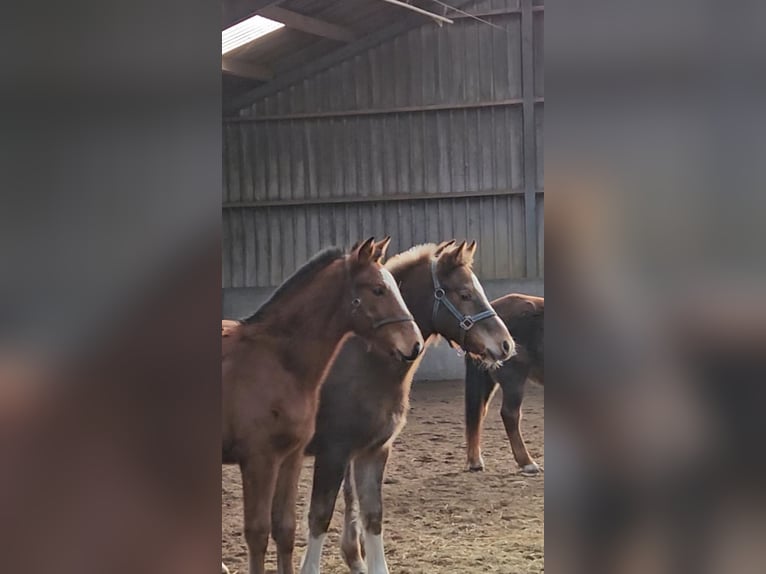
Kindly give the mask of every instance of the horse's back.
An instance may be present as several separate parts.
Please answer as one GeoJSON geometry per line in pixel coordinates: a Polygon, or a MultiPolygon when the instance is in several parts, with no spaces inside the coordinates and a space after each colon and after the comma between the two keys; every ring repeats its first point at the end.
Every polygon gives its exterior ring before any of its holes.
{"type": "MultiPolygon", "coordinates": [[[[512,293],[499,298],[493,301],[492,305],[500,317],[505,323],[517,346],[517,355],[508,362],[508,370],[516,365],[523,364],[528,367],[530,376],[543,385],[544,339],[544,298],[524,294],[512,293]]],[[[500,378],[503,373],[495,373],[500,378]]]]}
{"type": "Polygon", "coordinates": [[[512,293],[494,300],[491,304],[501,318],[507,322],[513,318],[520,317],[525,315],[540,314],[544,313],[544,298],[535,296],[516,293],[512,293]]]}

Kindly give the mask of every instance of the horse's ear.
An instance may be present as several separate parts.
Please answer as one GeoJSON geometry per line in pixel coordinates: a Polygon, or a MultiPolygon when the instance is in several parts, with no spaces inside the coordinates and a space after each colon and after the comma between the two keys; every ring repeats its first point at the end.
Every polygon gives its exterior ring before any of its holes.
{"type": "Polygon", "coordinates": [[[454,244],[457,240],[453,239],[452,240],[441,242],[437,247],[434,253],[434,257],[438,258],[446,248],[454,244]]]}
{"type": "Polygon", "coordinates": [[[370,262],[373,260],[374,246],[375,246],[374,237],[370,237],[353,250],[352,254],[354,255],[358,263],[365,264],[370,262]]]}
{"type": "Polygon", "coordinates": [[[440,257],[439,258],[440,265],[447,270],[453,269],[461,265],[461,255],[466,243],[465,240],[456,246],[453,241],[443,249],[440,257]]]}
{"type": "Polygon", "coordinates": [[[444,255],[441,259],[445,260],[448,264],[454,267],[463,266],[472,266],[474,259],[474,255],[477,249],[477,245],[476,241],[472,241],[469,245],[466,241],[463,241],[453,248],[444,251],[444,255]]]}
{"type": "Polygon", "coordinates": [[[475,253],[477,249],[477,242],[474,240],[464,248],[462,252],[461,259],[462,263],[465,265],[471,266],[473,263],[475,253]]]}
{"type": "Polygon", "coordinates": [[[374,244],[373,255],[373,261],[378,262],[385,256],[386,251],[390,244],[391,240],[391,236],[386,236],[383,240],[379,242],[374,244]]]}

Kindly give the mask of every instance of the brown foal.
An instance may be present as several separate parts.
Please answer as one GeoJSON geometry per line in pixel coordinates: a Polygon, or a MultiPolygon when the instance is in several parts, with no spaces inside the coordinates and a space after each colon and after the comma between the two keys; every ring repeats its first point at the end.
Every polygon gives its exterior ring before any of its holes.
{"type": "Polygon", "coordinates": [[[500,368],[493,371],[484,370],[470,358],[466,359],[465,413],[468,469],[474,471],[484,470],[484,462],[481,452],[481,434],[483,422],[493,395],[499,385],[502,389],[503,396],[501,415],[515,460],[524,475],[534,475],[540,473],[540,467],[532,458],[526,447],[520,428],[522,413],[521,408],[526,382],[528,378],[544,385],[544,298],[518,294],[509,294],[492,302],[493,307],[504,322],[517,344],[517,354],[500,368]]]}
{"type": "MultiPolygon", "coordinates": [[[[310,536],[300,574],[319,574],[323,542],[331,520],[340,486],[345,477],[346,522],[344,526],[342,546],[343,555],[353,574],[384,574],[388,572],[383,548],[382,529],[383,514],[382,491],[383,476],[392,443],[405,424],[411,383],[419,361],[409,365],[393,360],[385,353],[357,337],[352,337],[342,345],[321,390],[315,434],[307,448],[307,454],[315,456],[314,476],[309,517],[310,536]],[[357,505],[361,510],[361,533],[356,521],[357,505]],[[362,559],[360,544],[363,540],[366,552],[366,564],[362,559]]],[[[491,369],[514,354],[514,343],[504,324],[492,311],[482,287],[471,269],[476,245],[451,241],[440,245],[428,244],[415,247],[390,259],[385,265],[399,284],[403,297],[427,341],[433,341],[439,334],[461,347],[491,369]]]]}
{"type": "Polygon", "coordinates": [[[323,251],[288,279],[254,315],[239,323],[222,323],[223,463],[239,464],[242,474],[246,541],[249,548],[250,574],[264,574],[264,561],[270,531],[277,545],[279,574],[292,574],[297,486],[304,450],[314,431],[320,386],[337,348],[343,339],[352,332],[384,349],[398,361],[414,361],[423,349],[423,338],[406,307],[393,277],[379,264],[391,238],[375,243],[372,237],[348,253],[335,249],[323,251]]]}

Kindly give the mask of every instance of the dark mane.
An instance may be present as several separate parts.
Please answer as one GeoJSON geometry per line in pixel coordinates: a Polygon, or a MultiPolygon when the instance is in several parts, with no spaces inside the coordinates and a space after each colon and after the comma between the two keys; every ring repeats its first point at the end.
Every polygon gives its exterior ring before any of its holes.
{"type": "Polygon", "coordinates": [[[299,268],[275,290],[269,298],[254,314],[240,322],[247,324],[254,323],[262,320],[264,316],[274,304],[276,300],[293,292],[308,282],[320,271],[335,261],[345,256],[345,250],[335,247],[330,247],[314,255],[309,261],[299,268]]]}

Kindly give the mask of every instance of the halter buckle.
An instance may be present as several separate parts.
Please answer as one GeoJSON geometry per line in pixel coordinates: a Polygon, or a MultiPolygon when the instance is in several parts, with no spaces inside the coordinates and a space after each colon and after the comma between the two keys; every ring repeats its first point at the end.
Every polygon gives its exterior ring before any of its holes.
{"type": "Polygon", "coordinates": [[[434,298],[439,301],[440,301],[445,297],[446,293],[444,289],[440,287],[437,287],[434,292],[434,298]]]}
{"type": "Polygon", "coordinates": [[[357,308],[359,308],[361,304],[361,299],[357,297],[358,298],[354,298],[351,303],[352,307],[357,308]]]}
{"type": "Polygon", "coordinates": [[[459,325],[464,331],[468,331],[469,330],[474,326],[475,322],[472,317],[468,316],[466,316],[460,321],[459,325]]]}

